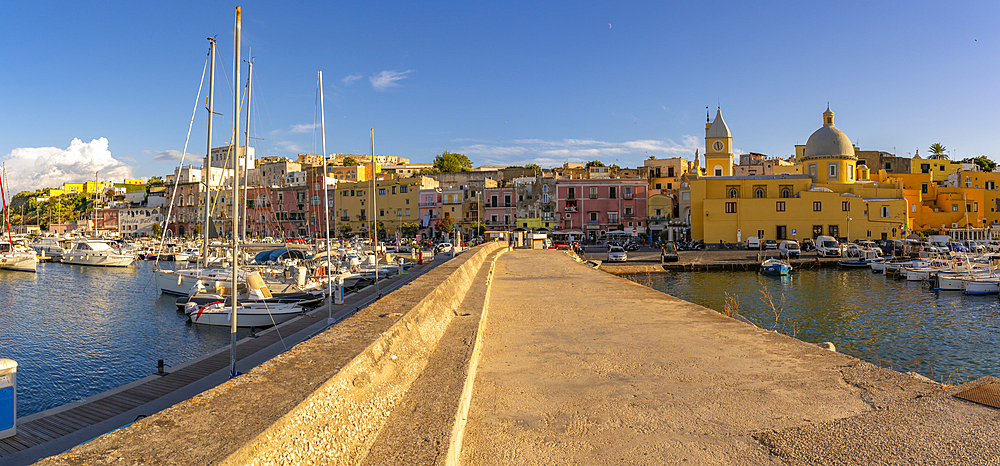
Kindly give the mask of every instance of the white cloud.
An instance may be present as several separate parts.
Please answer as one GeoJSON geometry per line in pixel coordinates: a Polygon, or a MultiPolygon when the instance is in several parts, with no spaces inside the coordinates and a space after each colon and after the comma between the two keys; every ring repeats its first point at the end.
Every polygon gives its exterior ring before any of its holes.
{"type": "Polygon", "coordinates": [[[81,182],[93,180],[98,170],[101,180],[121,181],[132,176],[130,167],[112,157],[107,139],[102,137],[86,144],[77,138],[73,139],[68,148],[64,149],[53,147],[19,148],[13,150],[2,158],[6,165],[10,192],[31,191],[42,188],[60,186],[66,182],[81,182]]]}
{"type": "MultiPolygon", "coordinates": [[[[181,161],[181,151],[177,150],[162,150],[154,151],[146,150],[145,153],[157,154],[151,159],[155,161],[181,161]]],[[[191,153],[187,153],[185,159],[186,161],[199,160],[203,158],[203,156],[191,153]]]]}
{"type": "Polygon", "coordinates": [[[395,87],[399,86],[399,81],[406,78],[408,74],[412,73],[412,70],[400,71],[392,71],[384,70],[379,73],[373,75],[369,78],[372,85],[376,90],[384,90],[391,87],[395,87]]]}
{"type": "Polygon", "coordinates": [[[683,135],[680,144],[669,139],[665,140],[644,139],[619,142],[604,141],[592,139],[577,139],[569,138],[548,140],[542,139],[519,139],[508,142],[486,142],[468,145],[460,148],[460,152],[476,156],[476,164],[504,165],[523,165],[529,163],[536,163],[543,167],[559,165],[566,161],[574,162],[595,160],[601,160],[608,164],[616,163],[622,166],[638,166],[650,155],[672,157],[690,155],[700,146],[700,139],[694,136],[683,135]]]}
{"type": "Polygon", "coordinates": [[[315,123],[311,124],[298,124],[292,125],[288,132],[292,133],[309,133],[316,129],[319,125],[315,123]]]}
{"type": "Polygon", "coordinates": [[[358,80],[362,79],[364,76],[360,74],[352,74],[347,76],[346,76],[341,80],[343,84],[348,85],[352,84],[353,83],[358,80]]]}

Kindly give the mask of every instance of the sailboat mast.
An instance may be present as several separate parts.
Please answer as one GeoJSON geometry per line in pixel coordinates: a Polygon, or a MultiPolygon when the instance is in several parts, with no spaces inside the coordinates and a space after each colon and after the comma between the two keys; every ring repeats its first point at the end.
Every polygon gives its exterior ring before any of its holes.
{"type": "Polygon", "coordinates": [[[376,205],[378,193],[376,191],[376,173],[374,141],[374,130],[372,127],[371,132],[371,151],[372,173],[372,184],[373,200],[372,204],[373,210],[373,246],[375,258],[375,262],[374,266],[375,270],[375,275],[376,299],[380,298],[379,285],[378,252],[377,221],[375,214],[377,211],[377,205],[376,205]]]}
{"type": "Polygon", "coordinates": [[[325,225],[326,256],[328,273],[327,274],[327,296],[328,318],[328,324],[333,324],[332,313],[332,287],[333,275],[329,272],[331,263],[330,221],[329,216],[329,196],[326,184],[327,163],[325,133],[325,113],[323,89],[322,71],[318,71],[320,94],[321,126],[321,132],[323,167],[321,175],[321,185],[323,189],[323,206],[325,225]]]}
{"type": "MultiPolygon", "coordinates": [[[[92,215],[94,224],[94,236],[95,238],[99,237],[99,231],[97,225],[97,203],[98,205],[100,187],[99,180],[99,170],[95,172],[95,198],[93,211],[92,215]]],[[[165,225],[169,223],[169,219],[166,220],[165,225]]],[[[161,233],[165,235],[165,231],[161,233]]]]}
{"type": "Polygon", "coordinates": [[[240,57],[241,37],[241,8],[237,6],[235,16],[234,67],[234,107],[233,118],[234,126],[232,142],[235,146],[233,162],[233,174],[232,215],[233,219],[232,226],[232,281],[230,322],[231,346],[231,378],[237,377],[236,364],[237,317],[238,302],[237,297],[239,257],[239,164],[238,143],[240,107],[241,100],[240,95],[240,73],[241,61],[240,57]]]}
{"type": "Polygon", "coordinates": [[[252,90],[252,70],[253,66],[252,53],[252,49],[248,49],[248,79],[246,96],[247,100],[247,105],[245,131],[245,139],[244,166],[244,188],[243,186],[244,201],[241,205],[241,236],[245,241],[247,237],[246,233],[247,223],[246,211],[248,183],[247,178],[249,166],[248,152],[250,147],[250,138],[249,134],[252,90]]]}
{"type": "Polygon", "coordinates": [[[204,217],[203,236],[203,244],[201,257],[202,267],[207,267],[209,258],[209,237],[211,217],[211,159],[214,106],[215,66],[216,42],[216,38],[208,38],[210,45],[210,59],[211,63],[210,80],[210,86],[208,95],[207,146],[204,168],[205,173],[203,182],[205,187],[204,217]]]}
{"type": "Polygon", "coordinates": [[[0,173],[0,197],[3,201],[3,206],[4,224],[6,228],[11,252],[14,250],[10,228],[9,223],[7,220],[8,216],[6,199],[6,195],[4,189],[4,185],[3,181],[6,177],[5,162],[2,166],[2,173],[0,173]]]}

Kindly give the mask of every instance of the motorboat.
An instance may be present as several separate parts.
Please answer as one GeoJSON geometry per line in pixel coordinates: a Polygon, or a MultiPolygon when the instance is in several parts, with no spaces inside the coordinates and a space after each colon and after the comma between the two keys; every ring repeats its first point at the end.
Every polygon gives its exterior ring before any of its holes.
{"type": "Polygon", "coordinates": [[[39,256],[49,257],[56,261],[61,260],[63,255],[70,250],[72,246],[70,241],[68,240],[51,237],[45,237],[36,242],[29,245],[39,256]]]}
{"type": "Polygon", "coordinates": [[[963,280],[963,293],[971,295],[979,295],[996,294],[1000,293],[1000,277],[994,277],[972,277],[963,280]]]}
{"type": "Polygon", "coordinates": [[[769,275],[781,276],[788,275],[792,269],[791,265],[782,260],[773,258],[765,259],[761,264],[761,273],[769,275]]]}
{"type": "Polygon", "coordinates": [[[130,265],[134,261],[134,256],[126,254],[122,254],[107,243],[109,242],[104,240],[84,239],[73,241],[73,246],[71,250],[63,255],[62,262],[67,264],[95,266],[120,267],[125,267],[130,265]]]}

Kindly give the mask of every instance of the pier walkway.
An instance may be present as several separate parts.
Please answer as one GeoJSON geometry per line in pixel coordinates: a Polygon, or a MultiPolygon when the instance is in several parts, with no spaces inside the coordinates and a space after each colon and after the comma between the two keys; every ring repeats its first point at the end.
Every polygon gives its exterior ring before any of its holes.
{"type": "Polygon", "coordinates": [[[518,250],[499,257],[493,281],[488,312],[482,327],[483,341],[461,453],[462,464],[974,464],[1000,463],[996,410],[953,398],[938,386],[773,332],[760,329],[634,283],[589,268],[551,251],[518,250]]]}

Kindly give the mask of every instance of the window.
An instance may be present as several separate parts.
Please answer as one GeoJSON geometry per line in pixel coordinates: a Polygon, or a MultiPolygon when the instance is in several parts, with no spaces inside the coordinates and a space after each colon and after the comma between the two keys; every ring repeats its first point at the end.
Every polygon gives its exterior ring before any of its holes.
{"type": "Polygon", "coordinates": [[[764,190],[760,188],[757,188],[755,191],[755,198],[763,198],[764,196],[764,190]]]}
{"type": "Polygon", "coordinates": [[[846,212],[849,212],[850,210],[850,202],[848,201],[842,201],[842,210],[846,212]]]}
{"type": "Polygon", "coordinates": [[[814,201],[813,204],[813,210],[818,212],[822,210],[821,201],[814,201]]]}
{"type": "Polygon", "coordinates": [[[543,193],[542,195],[542,199],[543,203],[547,203],[549,202],[548,195],[547,193],[543,193]]]}
{"type": "Polygon", "coordinates": [[[829,225],[828,228],[829,236],[838,237],[839,235],[839,226],[837,225],[829,225]]]}
{"type": "Polygon", "coordinates": [[[728,198],[737,198],[738,196],[738,190],[735,188],[730,188],[729,191],[728,198]]]}
{"type": "Polygon", "coordinates": [[[978,202],[974,202],[973,205],[973,212],[978,212],[978,202]]]}
{"type": "Polygon", "coordinates": [[[889,207],[887,206],[882,206],[881,209],[881,216],[882,218],[886,218],[889,217],[889,207]]]}
{"type": "Polygon", "coordinates": [[[669,177],[674,177],[674,167],[668,167],[667,170],[668,170],[667,175],[669,177]]]}
{"type": "Polygon", "coordinates": [[[958,212],[958,206],[957,204],[953,204],[952,207],[952,211],[954,212],[958,212]]]}
{"type": "Polygon", "coordinates": [[[408,208],[406,209],[405,210],[405,214],[406,216],[410,216],[410,209],[408,208]]]}
{"type": "Polygon", "coordinates": [[[823,235],[823,229],[822,225],[814,225],[813,228],[813,237],[814,239],[819,236],[823,235]]]}
{"type": "Polygon", "coordinates": [[[591,212],[589,213],[590,217],[590,221],[593,222],[597,222],[598,220],[598,213],[596,212],[591,212]]]}
{"type": "Polygon", "coordinates": [[[848,180],[853,180],[854,178],[854,167],[852,164],[848,164],[847,167],[847,176],[848,180]]]}
{"type": "Polygon", "coordinates": [[[780,226],[776,226],[776,239],[779,240],[783,240],[787,239],[787,227],[782,225],[778,225],[780,226]]]}
{"type": "Polygon", "coordinates": [[[783,188],[781,191],[781,197],[784,198],[790,198],[790,189],[788,188],[783,188]]]}
{"type": "Polygon", "coordinates": [[[608,212],[608,222],[611,223],[618,223],[618,212],[608,212]]]}
{"type": "Polygon", "coordinates": [[[662,216],[661,211],[663,209],[655,209],[655,216],[660,217],[658,216],[662,216]]]}
{"type": "Polygon", "coordinates": [[[511,204],[511,196],[509,195],[505,195],[504,198],[504,205],[505,207],[509,207],[511,204]]]}
{"type": "Polygon", "coordinates": [[[625,199],[632,199],[633,197],[633,187],[623,187],[622,190],[622,197],[625,199]]]}
{"type": "Polygon", "coordinates": [[[838,164],[835,162],[829,162],[828,165],[828,180],[833,180],[838,178],[838,164]]]}
{"type": "Polygon", "coordinates": [[[925,183],[926,184],[922,184],[922,186],[921,190],[922,194],[927,194],[928,192],[928,185],[925,183]]]}
{"type": "Polygon", "coordinates": [[[590,199],[597,199],[598,197],[597,191],[597,187],[590,187],[590,196],[589,194],[590,199]]]}
{"type": "Polygon", "coordinates": [[[491,221],[494,225],[495,224],[498,222],[498,216],[496,215],[491,215],[491,221]]]}
{"type": "Polygon", "coordinates": [[[972,205],[970,204],[966,204],[966,211],[968,212],[972,212],[972,205]]]}
{"type": "Polygon", "coordinates": [[[400,216],[402,216],[402,211],[401,209],[397,209],[396,213],[397,217],[400,216]]]}
{"type": "Polygon", "coordinates": [[[920,165],[921,173],[922,173],[926,174],[930,172],[930,164],[928,163],[924,163],[920,165]]]}
{"type": "Polygon", "coordinates": [[[736,213],[736,202],[726,202],[725,205],[726,209],[726,213],[736,213]]]}
{"type": "Polygon", "coordinates": [[[714,171],[715,171],[715,176],[722,176],[723,172],[723,171],[721,167],[717,167],[714,171]]]}
{"type": "Polygon", "coordinates": [[[379,188],[378,192],[380,196],[381,195],[385,195],[386,193],[386,192],[385,188],[379,188]]]}
{"type": "Polygon", "coordinates": [[[408,185],[404,185],[400,186],[400,193],[407,193],[408,191],[408,185]]]}
{"type": "Polygon", "coordinates": [[[655,167],[655,177],[659,178],[661,175],[661,168],[657,167],[656,169],[655,167]]]}
{"type": "Polygon", "coordinates": [[[380,209],[379,214],[380,217],[384,217],[385,215],[385,211],[384,209],[380,209]]]}
{"type": "Polygon", "coordinates": [[[672,183],[667,183],[667,189],[672,189],[672,183]]]}
{"type": "Polygon", "coordinates": [[[809,176],[815,180],[817,179],[818,175],[818,165],[815,163],[810,163],[808,166],[808,172],[809,176]]]}
{"type": "Polygon", "coordinates": [[[542,191],[543,193],[547,193],[548,191],[548,185],[543,184],[542,187],[542,191]]]}
{"type": "Polygon", "coordinates": [[[492,207],[497,207],[498,205],[498,196],[494,195],[490,197],[490,203],[492,207]]]}
{"type": "Polygon", "coordinates": [[[614,199],[617,198],[617,194],[616,187],[609,187],[609,197],[610,199],[614,199]]]}
{"type": "Polygon", "coordinates": [[[776,211],[779,212],[784,212],[785,210],[785,202],[783,201],[777,201],[776,204],[776,211]]]}
{"type": "Polygon", "coordinates": [[[633,217],[633,211],[632,207],[625,207],[624,212],[625,217],[633,217]]]}
{"type": "Polygon", "coordinates": [[[576,197],[575,192],[576,192],[574,187],[569,187],[568,190],[568,198],[571,199],[575,199],[576,197]]]}

